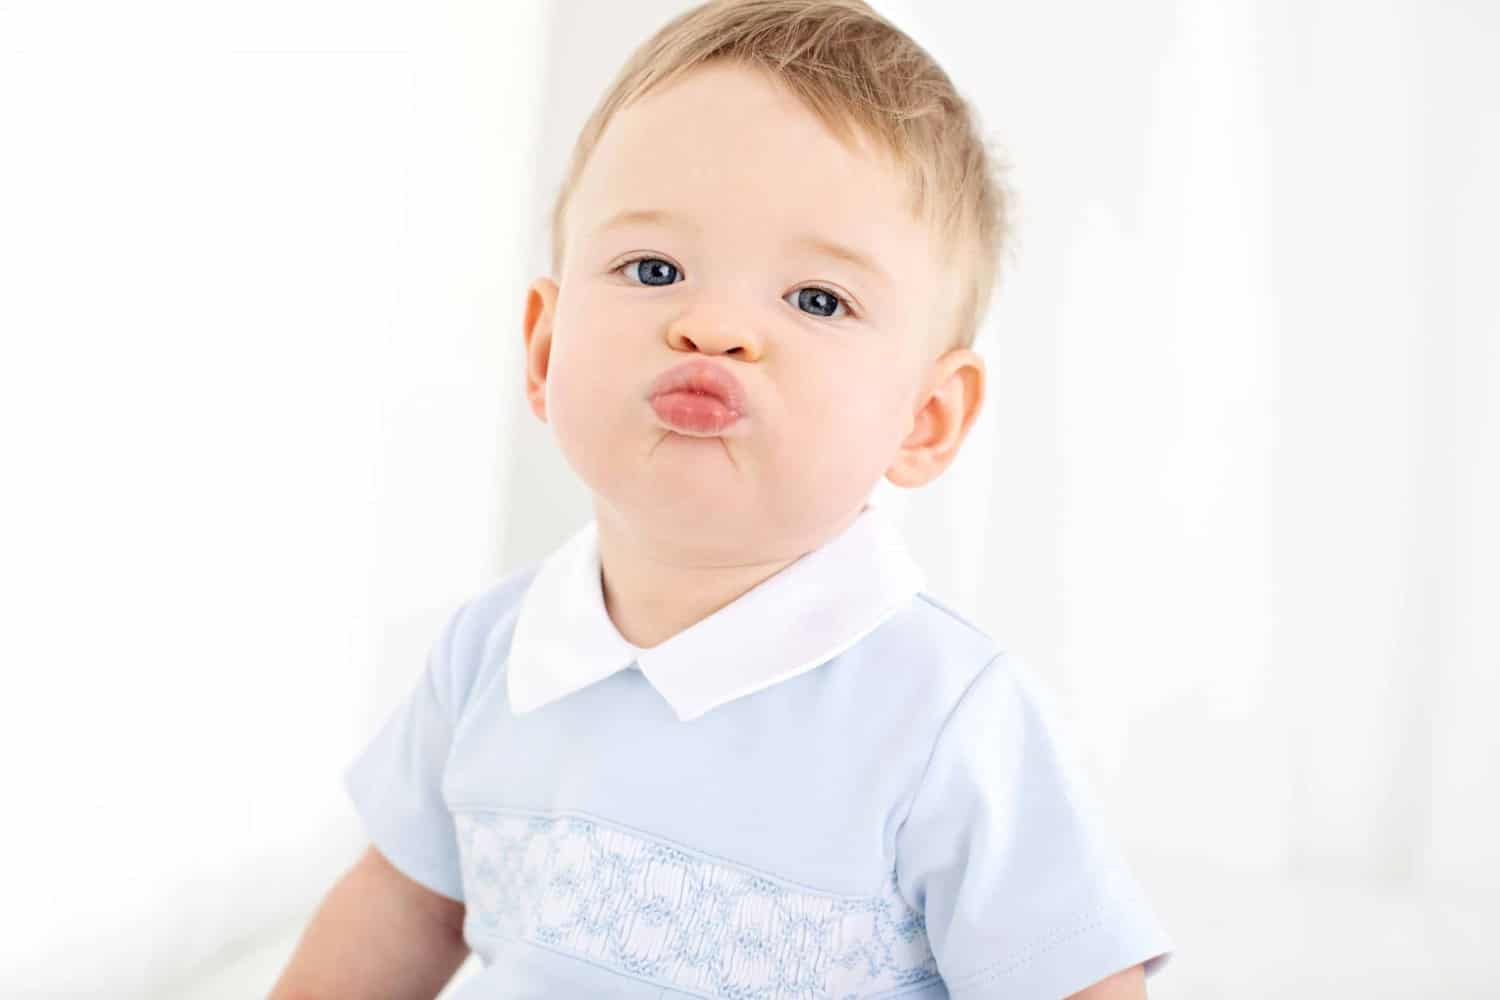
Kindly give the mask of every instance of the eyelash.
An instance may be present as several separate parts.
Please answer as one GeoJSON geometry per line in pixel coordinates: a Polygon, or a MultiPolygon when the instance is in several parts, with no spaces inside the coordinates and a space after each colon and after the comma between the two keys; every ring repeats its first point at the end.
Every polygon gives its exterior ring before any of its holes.
{"type": "MultiPolygon", "coordinates": [[[[792,291],[797,292],[809,288],[814,288],[834,298],[845,310],[845,316],[820,316],[810,313],[802,313],[816,319],[830,321],[859,318],[859,313],[847,299],[830,288],[819,285],[804,285],[792,291]]],[[[642,254],[624,260],[611,269],[611,273],[620,273],[630,265],[647,260],[660,260],[670,265],[680,273],[682,269],[667,259],[655,254],[642,254]]],[[[639,287],[669,287],[667,286],[639,284],[639,287]]]]}

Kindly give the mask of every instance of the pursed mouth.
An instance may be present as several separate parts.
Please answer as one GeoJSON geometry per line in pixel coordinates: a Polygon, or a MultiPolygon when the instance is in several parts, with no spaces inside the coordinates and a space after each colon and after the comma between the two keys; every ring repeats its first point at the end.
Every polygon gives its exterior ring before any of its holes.
{"type": "Polygon", "coordinates": [[[653,384],[647,398],[654,405],[662,396],[673,395],[689,399],[712,400],[740,417],[746,413],[745,394],[738,380],[722,366],[704,359],[700,359],[679,365],[660,375],[653,384]]]}
{"type": "Polygon", "coordinates": [[[690,389],[678,389],[653,395],[649,401],[659,420],[674,431],[692,436],[708,436],[720,434],[739,422],[742,415],[717,394],[701,392],[690,389]]]}

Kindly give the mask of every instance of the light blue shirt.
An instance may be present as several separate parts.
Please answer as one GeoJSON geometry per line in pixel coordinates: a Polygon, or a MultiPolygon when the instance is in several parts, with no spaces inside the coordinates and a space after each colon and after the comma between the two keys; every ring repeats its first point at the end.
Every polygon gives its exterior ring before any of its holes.
{"type": "Polygon", "coordinates": [[[346,786],[374,844],[405,875],[465,905],[464,938],[485,967],[456,990],[462,1000],[595,997],[716,997],[763,1000],[872,997],[1057,1000],[1139,962],[1157,974],[1174,947],[1108,831],[1093,793],[1061,736],[1056,711],[1023,662],[930,595],[895,526],[881,508],[867,507],[844,532],[706,618],[649,650],[625,641],[604,609],[593,520],[545,559],[509,575],[450,615],[415,686],[345,773],[346,786]]]}

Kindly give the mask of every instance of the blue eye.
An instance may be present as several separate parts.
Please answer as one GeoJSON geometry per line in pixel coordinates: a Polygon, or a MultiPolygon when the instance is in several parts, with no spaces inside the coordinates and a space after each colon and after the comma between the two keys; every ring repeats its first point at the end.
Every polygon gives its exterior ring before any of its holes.
{"type": "Polygon", "coordinates": [[[633,266],[639,265],[636,276],[640,283],[649,286],[660,286],[672,284],[677,277],[677,268],[668,262],[659,258],[649,257],[639,257],[621,264],[620,270],[629,275],[633,266]]]}
{"type": "MultiPolygon", "coordinates": [[[[663,287],[673,284],[680,276],[680,271],[676,266],[661,258],[642,256],[625,261],[615,269],[645,287],[663,287]]],[[[839,308],[843,308],[845,316],[852,315],[852,310],[843,298],[824,288],[816,286],[808,286],[789,293],[786,299],[797,298],[791,304],[800,309],[822,318],[836,318],[839,308]]]]}
{"type": "Polygon", "coordinates": [[[813,286],[800,289],[795,292],[798,308],[810,307],[816,315],[826,318],[831,318],[840,306],[844,306],[845,314],[849,311],[847,305],[840,297],[829,291],[819,287],[813,286]]]}

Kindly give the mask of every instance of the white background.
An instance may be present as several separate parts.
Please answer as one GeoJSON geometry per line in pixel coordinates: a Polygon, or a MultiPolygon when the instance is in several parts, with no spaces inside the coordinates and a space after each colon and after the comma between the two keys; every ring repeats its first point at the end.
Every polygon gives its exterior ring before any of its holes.
{"type": "MultiPolygon", "coordinates": [[[[1057,693],[1121,837],[1179,947],[1152,997],[1482,997],[1500,992],[1492,929],[1500,923],[1500,529],[1500,355],[1500,194],[1500,8],[1488,3],[1202,0],[1125,5],[1073,0],[1045,5],[878,4],[941,60],[1015,165],[1019,242],[980,342],[991,376],[983,417],[956,467],[924,492],[892,493],[935,590],[1028,660],[1057,693]]],[[[627,53],[686,2],[282,3],[0,3],[0,665],[0,750],[6,793],[0,992],[8,996],[254,996],[268,991],[318,900],[364,842],[338,775],[411,683],[444,615],[458,602],[551,549],[588,516],[588,496],[520,397],[524,284],[547,269],[545,219],[575,132],[627,53]]]]}

